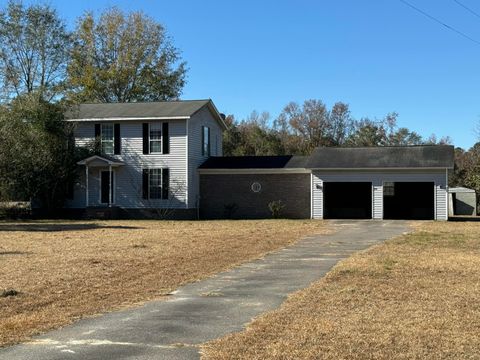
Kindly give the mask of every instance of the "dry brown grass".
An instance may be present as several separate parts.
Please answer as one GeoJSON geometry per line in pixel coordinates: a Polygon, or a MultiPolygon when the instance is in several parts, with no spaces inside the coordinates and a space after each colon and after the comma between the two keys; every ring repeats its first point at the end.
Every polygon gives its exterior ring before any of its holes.
{"type": "Polygon", "coordinates": [[[400,237],[356,254],[340,263],[324,278],[306,289],[292,295],[279,309],[258,318],[245,331],[208,343],[204,348],[204,358],[213,359],[480,359],[480,223],[453,223],[426,222],[415,224],[415,233],[400,237]]]}
{"type": "Polygon", "coordinates": [[[314,221],[266,220],[262,221],[207,221],[203,222],[173,221],[43,222],[0,222],[0,293],[5,289],[14,289],[20,292],[18,296],[0,297],[0,346],[21,341],[34,334],[67,324],[80,317],[99,313],[166,295],[180,285],[203,278],[292,243],[305,235],[326,232],[323,222],[314,221]]]}

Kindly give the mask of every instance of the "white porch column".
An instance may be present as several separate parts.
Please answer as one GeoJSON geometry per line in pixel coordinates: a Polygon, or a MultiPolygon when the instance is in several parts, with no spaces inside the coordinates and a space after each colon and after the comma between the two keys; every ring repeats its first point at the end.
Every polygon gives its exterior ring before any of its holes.
{"type": "Polygon", "coordinates": [[[88,174],[89,174],[88,170],[88,166],[89,165],[85,164],[85,171],[86,181],[85,179],[86,187],[86,207],[90,206],[89,205],[89,189],[88,174]]]}
{"type": "Polygon", "coordinates": [[[112,201],[112,191],[113,193],[112,184],[112,166],[113,165],[109,164],[109,207],[111,207],[112,201]]]}

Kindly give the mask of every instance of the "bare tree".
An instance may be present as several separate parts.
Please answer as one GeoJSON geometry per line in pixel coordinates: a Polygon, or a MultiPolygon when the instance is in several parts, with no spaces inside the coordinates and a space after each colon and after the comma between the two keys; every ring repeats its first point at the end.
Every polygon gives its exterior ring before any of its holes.
{"type": "Polygon", "coordinates": [[[10,1],[5,9],[0,11],[0,83],[2,100],[7,101],[26,93],[37,93],[39,98],[47,101],[52,99],[63,92],[66,73],[66,65],[68,61],[71,41],[70,35],[66,29],[64,21],[60,19],[56,11],[47,5],[32,5],[25,7],[19,2],[10,1]]]}

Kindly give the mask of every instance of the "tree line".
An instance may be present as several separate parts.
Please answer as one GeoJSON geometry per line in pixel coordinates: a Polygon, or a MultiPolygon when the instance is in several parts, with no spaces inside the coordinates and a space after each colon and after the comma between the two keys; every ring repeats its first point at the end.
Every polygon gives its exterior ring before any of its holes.
{"type": "Polygon", "coordinates": [[[237,122],[233,115],[227,116],[226,121],[229,128],[224,134],[224,154],[233,156],[250,155],[306,155],[311,153],[314,148],[321,146],[347,146],[351,147],[372,146],[400,146],[430,144],[449,144],[452,140],[448,137],[438,139],[435,135],[425,138],[416,132],[397,125],[398,114],[394,112],[387,114],[381,119],[362,118],[357,120],[352,117],[348,104],[341,102],[335,103],[330,109],[320,100],[310,99],[300,105],[296,102],[292,102],[286,105],[278,117],[272,121],[268,113],[259,113],[254,111],[245,119],[237,122]]]}

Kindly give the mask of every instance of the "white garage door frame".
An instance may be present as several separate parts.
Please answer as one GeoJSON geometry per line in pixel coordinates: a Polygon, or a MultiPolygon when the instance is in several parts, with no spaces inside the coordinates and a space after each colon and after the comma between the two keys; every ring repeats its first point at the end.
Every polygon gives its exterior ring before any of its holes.
{"type": "Polygon", "coordinates": [[[372,219],[383,219],[383,186],[384,182],[433,182],[435,194],[434,199],[434,215],[436,220],[448,220],[448,198],[447,177],[448,173],[446,169],[424,169],[414,170],[410,169],[386,170],[340,170],[312,170],[312,200],[311,211],[313,219],[323,219],[323,182],[372,182],[372,219]]]}

